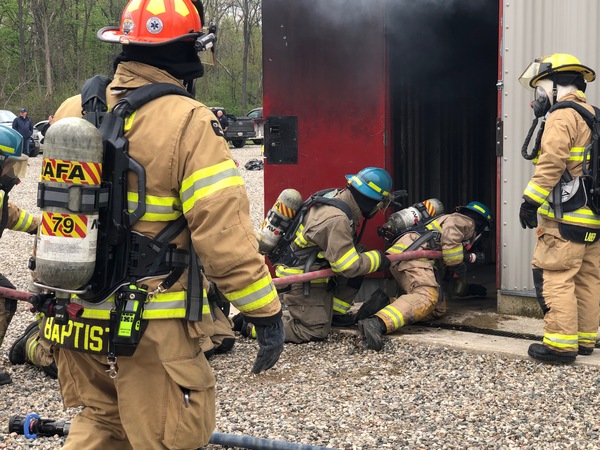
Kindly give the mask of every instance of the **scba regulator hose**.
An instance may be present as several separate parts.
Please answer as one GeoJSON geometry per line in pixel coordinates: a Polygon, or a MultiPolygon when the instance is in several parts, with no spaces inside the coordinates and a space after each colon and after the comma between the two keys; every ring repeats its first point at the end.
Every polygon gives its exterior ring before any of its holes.
{"type": "MultiPolygon", "coordinates": [[[[331,448],[293,443],[284,441],[260,438],[246,435],[238,435],[213,432],[209,442],[211,444],[255,450],[332,450],[331,448]]],[[[68,435],[71,423],[63,421],[57,421],[50,419],[42,419],[38,414],[29,414],[26,416],[12,416],[9,420],[9,432],[25,435],[28,439],[33,439],[44,436],[47,437],[56,435],[60,436],[64,436],[68,435]]]]}

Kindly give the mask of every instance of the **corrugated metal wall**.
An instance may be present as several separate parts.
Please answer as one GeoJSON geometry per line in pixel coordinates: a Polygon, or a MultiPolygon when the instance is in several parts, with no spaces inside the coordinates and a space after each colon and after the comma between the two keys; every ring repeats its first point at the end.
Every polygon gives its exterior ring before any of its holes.
{"type": "MultiPolygon", "coordinates": [[[[504,150],[501,166],[501,220],[498,224],[501,228],[501,290],[514,292],[534,290],[530,266],[535,239],[535,232],[531,230],[524,231],[520,226],[518,216],[522,193],[533,172],[533,165],[521,157],[521,147],[534,117],[528,105],[533,95],[518,83],[518,78],[529,63],[536,57],[558,52],[574,54],[584,64],[600,73],[600,25],[600,0],[510,0],[503,3],[503,40],[501,44],[504,84],[503,92],[504,150]]],[[[600,80],[589,84],[586,94],[590,103],[600,105],[600,80]]]]}

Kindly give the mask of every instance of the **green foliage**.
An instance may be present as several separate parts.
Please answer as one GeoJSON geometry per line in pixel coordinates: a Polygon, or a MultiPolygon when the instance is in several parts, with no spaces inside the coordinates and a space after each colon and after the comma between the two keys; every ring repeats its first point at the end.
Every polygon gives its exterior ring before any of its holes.
{"type": "MultiPolygon", "coordinates": [[[[42,120],[55,111],[64,99],[78,93],[85,80],[95,74],[111,75],[114,57],[120,52],[120,47],[99,41],[96,36],[97,30],[107,25],[118,25],[125,1],[106,0],[0,0],[0,108],[16,111],[23,106],[27,106],[33,121],[42,120]]],[[[252,108],[262,105],[262,60],[261,27],[254,28],[247,44],[249,49],[246,82],[247,105],[244,112],[242,107],[243,54],[244,42],[242,22],[243,12],[238,4],[243,4],[238,0],[205,1],[208,20],[218,22],[218,40],[215,52],[217,64],[213,66],[205,65],[205,76],[197,81],[197,99],[210,106],[223,106],[231,113],[238,115],[245,114],[252,108]]],[[[258,9],[261,0],[250,0],[249,5],[258,9]]]]}

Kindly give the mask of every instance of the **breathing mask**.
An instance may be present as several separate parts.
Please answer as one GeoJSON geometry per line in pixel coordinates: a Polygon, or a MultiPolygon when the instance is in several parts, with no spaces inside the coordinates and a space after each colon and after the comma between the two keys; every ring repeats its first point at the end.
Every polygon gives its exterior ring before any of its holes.
{"type": "Polygon", "coordinates": [[[551,107],[551,102],[549,97],[545,89],[540,86],[536,86],[534,93],[534,99],[531,104],[535,117],[538,118],[544,117],[551,107]]]}

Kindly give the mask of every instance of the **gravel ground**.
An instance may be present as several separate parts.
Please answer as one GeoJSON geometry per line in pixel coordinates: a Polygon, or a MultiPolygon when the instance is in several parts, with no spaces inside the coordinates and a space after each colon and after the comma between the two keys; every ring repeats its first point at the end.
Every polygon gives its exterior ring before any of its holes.
{"type": "MultiPolygon", "coordinates": [[[[234,433],[348,450],[371,449],[600,449],[600,376],[595,368],[584,366],[557,367],[541,365],[529,360],[468,353],[447,348],[408,343],[397,339],[388,339],[384,351],[377,353],[366,350],[352,332],[334,332],[326,342],[287,346],[280,360],[273,370],[255,377],[249,373],[258,345],[241,337],[231,354],[214,357],[211,362],[217,376],[217,432],[234,433]]],[[[13,384],[0,387],[0,426],[5,432],[9,416],[35,412],[45,419],[70,420],[77,410],[63,409],[56,382],[31,366],[10,366],[6,356],[9,346],[33,318],[26,305],[21,303],[0,352],[1,365],[12,374],[13,384]]],[[[31,236],[7,231],[2,240],[0,254],[5,262],[3,272],[20,289],[26,289],[29,275],[26,266],[32,240],[31,236]]],[[[252,200],[254,226],[259,226],[262,220],[262,171],[248,172],[242,167],[249,159],[260,158],[260,146],[232,149],[252,200]]],[[[35,211],[35,192],[41,161],[41,156],[30,162],[27,179],[12,192],[11,198],[30,211],[35,211]]],[[[0,437],[0,449],[59,449],[64,440],[58,437],[28,440],[21,436],[4,433],[0,437]]],[[[222,447],[212,445],[207,447],[212,450],[222,447]]]]}

